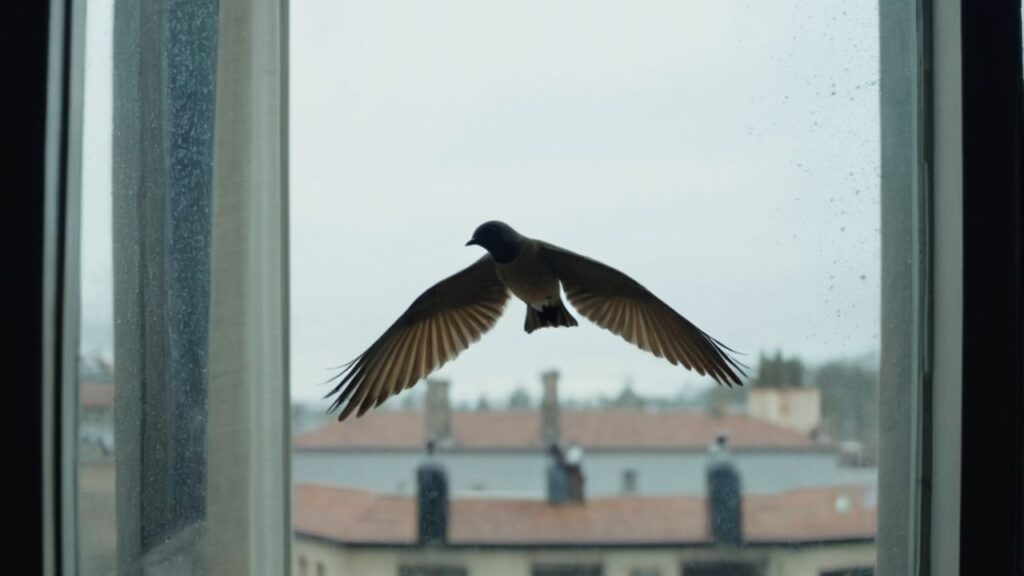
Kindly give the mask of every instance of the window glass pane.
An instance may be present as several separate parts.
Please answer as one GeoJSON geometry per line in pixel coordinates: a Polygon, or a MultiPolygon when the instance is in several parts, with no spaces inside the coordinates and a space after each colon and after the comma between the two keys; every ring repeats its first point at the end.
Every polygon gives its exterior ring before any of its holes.
{"type": "Polygon", "coordinates": [[[207,356],[208,352],[213,155],[214,83],[218,28],[216,3],[201,0],[175,3],[155,0],[141,3],[90,2],[86,12],[83,134],[81,327],[78,402],[79,557],[81,574],[163,570],[172,564],[198,568],[202,565],[206,511],[207,356]]]}
{"type": "Polygon", "coordinates": [[[114,393],[114,337],[111,190],[112,164],[111,117],[113,73],[112,53],[113,1],[91,1],[86,12],[83,135],[80,352],[78,408],[79,412],[78,477],[79,554],[80,572],[85,575],[113,573],[117,567],[117,518],[116,511],[114,393]]]}
{"type": "Polygon", "coordinates": [[[781,573],[796,562],[809,574],[874,564],[877,493],[880,274],[879,7],[841,2],[662,2],[368,3],[313,1],[292,5],[292,359],[296,554],[341,549],[334,561],[383,565],[418,542],[424,492],[421,471],[442,469],[447,497],[429,500],[447,514],[439,557],[475,572],[544,573],[537,570],[629,571],[635,566],[665,574],[781,573]],[[526,305],[515,296],[492,329],[426,380],[341,423],[326,413],[338,365],[360,356],[428,287],[473,263],[485,250],[465,245],[481,222],[501,219],[523,234],[588,256],[624,272],[736,355],[750,369],[742,387],[726,387],[633,345],[592,323],[603,316],[563,282],[567,310],[580,325],[524,332],[526,305]]]}
{"type": "MultiPolygon", "coordinates": [[[[73,105],[69,134],[82,133],[81,157],[69,160],[71,178],[82,161],[81,188],[69,192],[69,221],[81,199],[81,244],[66,251],[82,261],[68,264],[68,287],[80,301],[69,308],[68,323],[79,326],[79,374],[60,408],[73,442],[62,443],[63,473],[70,488],[60,505],[71,530],[59,539],[68,572],[86,574],[243,573],[280,575],[291,561],[287,351],[287,142],[282,129],[286,122],[285,2],[250,3],[240,0],[104,0],[75,4],[71,18],[75,42],[72,61],[85,63],[81,75],[73,69],[73,105]],[[247,43],[257,28],[262,42],[247,43]]],[[[338,572],[312,553],[317,572],[338,572]]]]}

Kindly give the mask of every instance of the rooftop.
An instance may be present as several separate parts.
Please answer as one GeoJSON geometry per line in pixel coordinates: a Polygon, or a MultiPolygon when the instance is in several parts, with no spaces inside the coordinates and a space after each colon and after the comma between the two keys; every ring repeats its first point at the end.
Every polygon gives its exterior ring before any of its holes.
{"type": "MultiPolygon", "coordinates": [[[[542,501],[464,498],[450,501],[449,540],[451,545],[491,546],[556,545],[711,545],[704,498],[670,496],[666,497],[617,497],[593,499],[583,504],[551,505],[542,501]]],[[[744,540],[753,544],[793,544],[869,540],[875,536],[877,499],[873,489],[861,486],[796,490],[778,494],[745,496],[743,503],[744,540]]],[[[413,545],[416,541],[416,503],[414,497],[383,495],[347,489],[305,485],[295,486],[294,525],[297,534],[349,545],[413,545]]]]}
{"type": "MultiPolygon", "coordinates": [[[[576,411],[562,410],[560,417],[561,441],[588,449],[704,449],[720,434],[726,434],[732,450],[757,449],[815,449],[823,446],[804,434],[744,415],[725,415],[718,417],[695,411],[651,412],[619,409],[613,410],[576,411]]],[[[294,448],[307,450],[380,448],[421,450],[425,443],[425,417],[422,411],[377,411],[341,423],[335,422],[295,438],[294,448]]],[[[540,437],[540,413],[529,410],[506,410],[477,412],[457,411],[452,413],[452,440],[455,447],[465,449],[535,449],[544,447],[540,437]]]]}
{"type": "Polygon", "coordinates": [[[86,382],[82,382],[80,386],[80,403],[83,408],[109,408],[113,406],[114,402],[114,392],[115,388],[112,383],[86,382]]]}

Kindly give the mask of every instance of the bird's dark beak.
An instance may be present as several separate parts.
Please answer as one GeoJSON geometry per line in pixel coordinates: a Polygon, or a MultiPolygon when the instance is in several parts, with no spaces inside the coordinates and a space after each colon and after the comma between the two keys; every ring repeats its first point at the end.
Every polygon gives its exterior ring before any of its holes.
{"type": "Polygon", "coordinates": [[[475,238],[471,238],[465,245],[465,246],[478,245],[478,244],[475,238]]]}

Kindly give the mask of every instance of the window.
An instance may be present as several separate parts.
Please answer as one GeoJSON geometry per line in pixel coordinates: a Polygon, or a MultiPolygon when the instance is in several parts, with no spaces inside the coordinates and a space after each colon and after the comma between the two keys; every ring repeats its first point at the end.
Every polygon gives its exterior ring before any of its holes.
{"type": "Polygon", "coordinates": [[[751,2],[545,3],[396,5],[316,1],[293,5],[292,136],[293,401],[303,413],[323,415],[329,368],[364,352],[425,289],[482,256],[481,248],[462,246],[480,223],[499,218],[522,232],[618,267],[712,336],[741,351],[751,370],[745,386],[726,388],[609,335],[567,303],[579,327],[524,333],[525,304],[513,298],[491,331],[435,373],[362,415],[337,424],[330,415],[295,439],[296,541],[344,548],[337,561],[391,557],[419,540],[423,510],[419,471],[445,469],[447,530],[436,551],[439,562],[456,560],[465,548],[481,551],[480,572],[547,563],[534,554],[572,548],[574,566],[613,556],[626,565],[679,565],[681,558],[664,559],[665,547],[771,549],[766,572],[781,571],[795,541],[816,573],[827,566],[807,551],[812,543],[871,564],[877,515],[878,392],[881,358],[881,192],[879,14],[876,5],[803,1],[770,7],[751,2]],[[338,511],[339,525],[328,529],[317,521],[325,506],[338,511]],[[643,558],[619,558],[630,545],[644,547],[643,558]],[[862,445],[855,458],[843,457],[841,446],[862,445]],[[353,508],[375,523],[351,520],[353,508]],[[372,551],[345,544],[373,542],[372,551]]]}
{"type": "Polygon", "coordinates": [[[837,570],[831,570],[822,572],[820,576],[874,576],[875,572],[874,567],[858,567],[856,568],[852,568],[837,570]]]}
{"type": "Polygon", "coordinates": [[[467,576],[467,571],[464,567],[456,566],[402,566],[399,570],[399,576],[467,576]]]}
{"type": "MultiPolygon", "coordinates": [[[[784,341],[786,355],[797,354],[808,364],[801,381],[773,386],[759,361],[753,385],[742,390],[702,389],[701,381],[683,381],[677,394],[655,394],[644,366],[573,339],[576,332],[544,333],[515,349],[516,369],[537,376],[524,358],[560,361],[565,403],[540,402],[540,443],[533,437],[521,442],[564,452],[564,461],[514,443],[521,426],[496,425],[494,419],[474,430],[473,440],[486,433],[512,443],[512,465],[465,444],[467,417],[453,416],[449,441],[432,457],[452,473],[452,526],[465,527],[466,518],[485,518],[469,532],[476,541],[468,547],[506,546],[499,538],[537,536],[580,513],[607,514],[615,530],[638,530],[612,504],[654,504],[646,514],[661,510],[716,513],[703,507],[706,476],[680,473],[646,474],[639,493],[617,500],[623,467],[645,471],[651,453],[579,433],[648,438],[649,429],[601,426],[584,413],[640,414],[651,423],[676,409],[702,411],[717,426],[752,419],[773,420],[767,429],[745,431],[760,443],[785,430],[816,443],[856,447],[857,464],[832,476],[804,473],[810,463],[793,453],[773,454],[743,449],[743,435],[730,425],[703,450],[687,449],[727,477],[745,506],[761,512],[801,507],[775,497],[827,503],[829,527],[845,526],[862,535],[852,543],[877,560],[879,573],[1007,573],[1021,565],[1020,3],[993,8],[943,0],[881,3],[880,14],[842,5],[833,21],[816,21],[831,9],[798,5],[753,19],[750,3],[716,5],[709,13],[631,12],[600,19],[601,6],[581,19],[578,12],[550,8],[544,19],[525,15],[529,3],[495,13],[466,12],[477,20],[462,32],[443,6],[381,15],[346,6],[345,19],[327,18],[322,4],[303,8],[321,35],[300,35],[316,44],[326,37],[350,42],[351,51],[314,46],[313,53],[378,58],[384,66],[338,62],[344,88],[364,97],[360,107],[332,102],[354,139],[337,155],[339,177],[329,179],[345,190],[365,190],[447,231],[464,210],[474,216],[514,200],[545,216],[537,228],[576,234],[587,220],[587,202],[578,211],[551,210],[565,199],[543,187],[552,184],[573,191],[613,184],[631,195],[608,194],[600,235],[644,241],[661,233],[650,215],[671,215],[678,229],[691,225],[657,176],[654,149],[612,150],[654,123],[669,129],[643,142],[651,146],[696,133],[703,138],[681,150],[691,155],[737,152],[738,158],[756,158],[730,140],[739,128],[759,142],[754,149],[797,157],[802,187],[842,189],[844,168],[859,155],[880,159],[881,358],[836,359],[877,369],[877,426],[859,415],[833,419],[826,404],[843,408],[843,398],[822,399],[821,424],[794,397],[819,388],[825,396],[824,362],[784,341]],[[800,76],[808,59],[872,53],[861,35],[843,36],[843,30],[881,28],[879,82],[863,93],[881,91],[878,119],[797,93],[812,87],[824,101],[843,98],[857,67],[811,66],[820,76],[800,76]],[[717,74],[748,78],[721,63],[726,50],[752,48],[762,76],[758,91],[723,90],[717,74]],[[809,127],[783,123],[790,139],[763,145],[779,132],[743,122],[752,109],[758,118],[782,119],[771,114],[773,89],[784,84],[794,91],[783,98],[809,127]],[[459,485],[459,468],[487,458],[502,482],[486,482],[491,496],[467,498],[459,485]],[[697,106],[702,116],[652,120],[664,101],[677,105],[713,86],[727,121],[712,106],[697,106]],[[471,100],[482,93],[512,127],[484,123],[486,138],[474,138],[468,163],[443,146],[475,134],[481,121],[497,117],[471,100]],[[652,45],[681,37],[693,43],[685,52],[702,58],[674,70],[669,56],[643,57],[652,45]],[[572,484],[574,497],[541,505],[548,464],[572,484]],[[647,172],[604,170],[598,177],[543,173],[544,161],[580,172],[583,168],[622,169],[621,161],[647,160],[647,172]],[[611,40],[613,58],[598,58],[600,66],[567,66],[563,47],[575,56],[604,54],[580,33],[611,40]],[[630,107],[630,99],[648,92],[650,80],[685,72],[675,92],[630,107]],[[781,41],[813,40],[795,52],[798,59],[756,43],[766,31],[781,41]],[[395,88],[441,88],[448,116],[430,117],[430,90],[382,90],[369,79],[395,88]],[[577,74],[627,70],[631,75],[623,90],[577,74]],[[389,138],[372,120],[389,116],[413,129],[408,138],[389,138]],[[434,212],[408,192],[387,196],[406,182],[432,194],[443,211],[434,212]],[[783,491],[756,492],[772,483],[812,477],[816,484],[783,491]],[[339,20],[384,39],[378,45],[331,26],[339,20]],[[505,82],[539,78],[555,91],[533,93],[505,82]],[[489,51],[489,42],[514,29],[507,53],[489,51]],[[441,200],[443,190],[473,190],[462,205],[441,200]],[[562,346],[592,354],[585,362],[569,363],[573,353],[543,355],[562,346]],[[882,142],[857,140],[857,127],[881,128],[882,142]],[[510,62],[534,49],[548,68],[510,62]],[[405,38],[438,39],[449,44],[417,43],[414,50],[401,50],[405,38]],[[573,24],[557,36],[529,26],[573,24]],[[849,152],[828,162],[830,138],[849,152]],[[815,128],[827,137],[813,145],[798,142],[815,128]],[[584,379],[600,395],[572,397],[584,379]],[[374,178],[359,178],[344,170],[361,163],[374,178]],[[544,523],[532,523],[524,508],[543,511],[544,523]],[[601,163],[581,159],[580,152],[602,152],[601,163]],[[415,94],[413,103],[388,101],[388,96],[415,94]],[[963,373],[990,384],[984,388],[963,381],[963,373]],[[679,33],[695,22],[706,35],[679,33]],[[581,134],[590,151],[569,138],[581,134]],[[457,64],[468,53],[470,69],[457,64]]],[[[17,417],[25,419],[27,452],[39,452],[15,491],[43,511],[39,537],[10,559],[36,573],[145,572],[199,561],[199,550],[213,551],[211,572],[267,574],[287,571],[288,537],[287,369],[325,365],[317,352],[304,344],[287,360],[287,205],[229,196],[234,209],[204,214],[205,194],[284,188],[281,72],[286,20],[275,3],[269,13],[256,14],[232,1],[89,5],[44,2],[33,21],[50,29],[49,61],[30,60],[35,73],[13,90],[48,88],[25,100],[48,127],[12,133],[33,160],[11,168],[42,173],[35,187],[45,192],[24,212],[25,238],[42,238],[42,247],[27,244],[11,276],[38,280],[17,301],[29,319],[10,324],[28,348],[15,356],[42,384],[15,388],[17,417]],[[110,300],[110,350],[92,350],[96,301],[110,300]],[[96,367],[112,359],[116,410],[103,407],[110,385],[96,367]],[[210,144],[210,86],[231,114],[213,114],[218,141],[210,144]],[[93,178],[106,172],[111,206],[97,205],[93,178]],[[112,85],[108,111],[97,106],[96,86],[112,85]],[[262,43],[230,42],[251,37],[250,23],[264,34],[262,43]],[[115,252],[106,272],[89,258],[115,252]],[[91,275],[111,277],[105,293],[91,275]],[[92,154],[111,149],[122,161],[92,154]],[[108,20],[108,38],[94,32],[108,20]]],[[[739,291],[721,270],[735,268],[717,234],[702,234],[699,251],[725,252],[721,259],[687,260],[686,283],[715,278],[714,290],[696,288],[685,314],[729,319],[716,334],[745,333],[785,307],[769,281],[749,281],[739,291]],[[752,292],[769,304],[744,317],[739,310],[752,292]]],[[[418,444],[388,445],[386,454],[346,454],[371,463],[331,492],[304,483],[295,489],[308,500],[351,510],[355,505],[371,532],[388,535],[387,525],[410,508],[409,496],[372,492],[375,481],[413,470],[424,455],[418,444]]],[[[835,233],[797,234],[778,249],[791,255],[809,247],[831,255],[858,243],[843,237],[865,223],[856,222],[855,209],[828,195],[800,197],[821,211],[735,201],[727,213],[735,219],[758,215],[786,230],[815,221],[835,233]],[[846,216],[850,228],[829,228],[830,216],[846,216]]],[[[793,542],[740,516],[736,558],[721,564],[676,559],[690,573],[770,573],[772,542],[793,542]],[[757,565],[742,564],[751,552],[738,547],[755,544],[767,559],[757,565]]],[[[489,372],[493,358],[462,360],[437,376],[456,382],[450,404],[456,413],[502,411],[491,408],[505,368],[489,372]],[[474,371],[487,403],[463,397],[458,384],[474,371]]],[[[827,304],[840,310],[800,346],[844,345],[858,333],[852,318],[876,318],[840,283],[796,287],[806,306],[829,291],[827,304]]],[[[324,436],[304,436],[295,470],[314,480],[332,468],[324,436]]],[[[745,258],[744,272],[804,281],[823,269],[778,266],[772,255],[745,258]]],[[[593,558],[614,554],[619,544],[592,536],[566,565],[601,570],[593,558]]],[[[431,240],[380,217],[375,226],[404,241],[407,252],[431,240]]],[[[707,163],[720,177],[714,192],[745,182],[740,165],[707,163]]],[[[547,371],[542,386],[517,383],[516,407],[549,397],[547,371]]],[[[343,521],[314,536],[328,541],[367,536],[343,521]]],[[[321,239],[360,219],[372,219],[350,203],[321,239]]],[[[689,246],[648,242],[659,267],[689,246]]],[[[719,220],[702,197],[685,207],[700,225],[719,220]]],[[[421,405],[423,386],[369,416],[421,405]]],[[[767,199],[777,183],[771,161],[758,174],[767,199]]],[[[861,559],[848,570],[813,567],[819,574],[874,573],[861,559]]],[[[644,260],[622,246],[607,249],[613,263],[644,260]]],[[[375,303],[393,297],[399,281],[375,284],[375,303]]],[[[296,111],[336,96],[331,90],[294,102],[296,111]]],[[[411,543],[367,547],[360,554],[392,554],[411,543]]],[[[315,163],[317,151],[331,148],[303,142],[303,162],[315,163]]],[[[297,511],[298,539],[318,528],[297,511]]],[[[307,79],[328,68],[296,58],[307,79]]],[[[722,544],[679,537],[698,558],[702,547],[722,544]]],[[[856,258],[827,263],[841,273],[858,268],[856,258]]],[[[776,235],[749,237],[745,246],[764,249],[776,235]]],[[[730,221],[729,234],[749,234],[751,222],[730,221]]],[[[346,319],[345,331],[372,323],[364,318],[346,319]]],[[[318,228],[306,210],[298,221],[314,233],[318,228]]],[[[411,257],[424,271],[441,263],[411,257]]],[[[797,325],[778,332],[808,336],[797,325]]],[[[439,543],[438,559],[456,553],[439,543]]],[[[326,287],[339,301],[354,298],[326,287]]]]}
{"type": "Polygon", "coordinates": [[[169,564],[217,573],[284,574],[292,562],[288,548],[289,489],[286,334],[286,189],[282,132],[285,71],[279,1],[255,7],[231,2],[153,0],[135,3],[103,0],[75,5],[70,16],[82,49],[74,58],[81,82],[70,87],[83,104],[76,117],[80,142],[68,155],[80,169],[72,185],[81,227],[73,253],[80,256],[80,284],[69,284],[77,316],[74,325],[78,374],[67,379],[68,423],[77,422],[79,442],[66,452],[78,482],[66,503],[77,525],[65,541],[80,553],[80,563],[65,572],[87,574],[158,572],[169,564]],[[265,41],[255,51],[240,41],[258,21],[265,41]]]}
{"type": "Polygon", "coordinates": [[[554,548],[569,555],[564,564],[593,570],[595,559],[628,557],[634,544],[654,566],[666,566],[660,546],[770,548],[767,572],[778,571],[792,552],[819,571],[828,553],[850,554],[859,563],[872,563],[878,515],[879,387],[882,353],[880,17],[877,5],[802,1],[772,7],[749,2],[597,3],[571,1],[555,5],[534,1],[494,4],[439,3],[421,6],[314,1],[293,5],[292,146],[293,386],[297,413],[324,414],[327,370],[364,352],[425,289],[480,257],[480,248],[463,246],[481,221],[500,218],[527,235],[597,258],[635,278],[703,330],[742,352],[751,372],[745,386],[728,388],[643,351],[595,326],[567,301],[580,327],[523,333],[524,304],[513,297],[497,324],[455,360],[366,414],[337,423],[330,416],[295,438],[296,540],[319,546],[346,545],[337,562],[390,558],[421,538],[424,515],[418,474],[428,466],[445,470],[445,534],[435,551],[440,563],[477,548],[496,573],[513,562],[551,568],[531,555],[554,548]],[[327,527],[317,520],[327,508],[360,520],[327,527]],[[843,447],[861,446],[853,458],[843,447]]]}
{"type": "Polygon", "coordinates": [[[757,567],[751,564],[736,562],[709,562],[705,563],[696,563],[683,565],[683,576],[760,576],[761,572],[757,567]]]}
{"type": "Polygon", "coordinates": [[[621,493],[625,495],[637,494],[637,471],[634,469],[627,469],[622,472],[622,484],[621,493]]]}
{"type": "Polygon", "coordinates": [[[601,565],[571,564],[547,564],[543,565],[534,565],[531,570],[532,576],[601,576],[603,572],[601,565]]]}

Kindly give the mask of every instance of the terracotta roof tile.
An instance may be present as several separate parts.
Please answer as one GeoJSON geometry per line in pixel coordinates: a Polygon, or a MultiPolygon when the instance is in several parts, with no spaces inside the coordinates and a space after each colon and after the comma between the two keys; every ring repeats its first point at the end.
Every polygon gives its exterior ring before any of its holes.
{"type": "MultiPolygon", "coordinates": [[[[728,434],[731,448],[747,449],[766,448],[812,448],[821,446],[805,435],[746,415],[729,415],[716,418],[700,412],[647,412],[636,410],[604,410],[600,411],[562,411],[560,423],[563,441],[587,448],[646,448],[650,449],[681,448],[704,449],[720,433],[728,434]]],[[[425,441],[424,414],[419,411],[380,411],[340,423],[333,423],[297,437],[294,445],[300,449],[386,448],[399,449],[422,449],[425,441]]],[[[454,412],[452,416],[452,434],[455,446],[461,448],[521,449],[541,447],[539,414],[535,411],[454,412]]]]}
{"type": "Polygon", "coordinates": [[[83,382],[80,386],[80,406],[87,408],[108,408],[113,406],[114,402],[114,384],[102,383],[83,382]]]}
{"type": "Polygon", "coordinates": [[[774,495],[752,495],[747,498],[743,506],[744,521],[748,523],[748,532],[753,539],[767,541],[787,541],[822,540],[852,538],[872,538],[876,532],[877,500],[874,487],[856,486],[797,490],[774,495]]]}
{"type": "MultiPolygon", "coordinates": [[[[594,499],[580,505],[571,504],[555,506],[539,501],[492,499],[457,499],[452,501],[450,512],[450,542],[457,545],[569,545],[694,544],[709,543],[705,505],[702,497],[621,497],[594,499]]],[[[770,495],[750,495],[743,503],[745,540],[749,542],[812,542],[853,539],[870,539],[875,535],[876,509],[868,487],[832,487],[800,490],[770,495]]],[[[373,494],[347,489],[303,485],[295,487],[294,524],[297,533],[347,544],[413,544],[416,538],[416,503],[412,497],[373,494]]]]}

